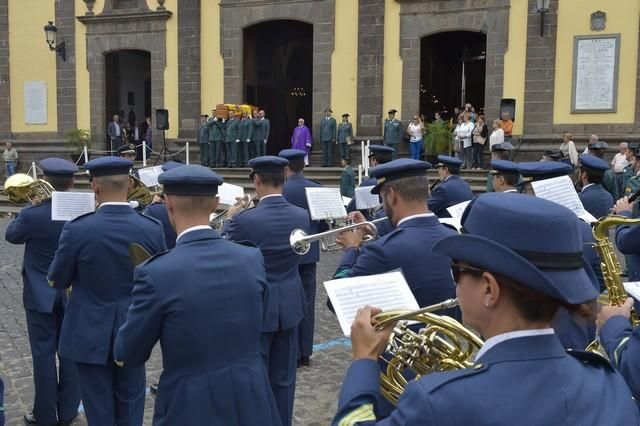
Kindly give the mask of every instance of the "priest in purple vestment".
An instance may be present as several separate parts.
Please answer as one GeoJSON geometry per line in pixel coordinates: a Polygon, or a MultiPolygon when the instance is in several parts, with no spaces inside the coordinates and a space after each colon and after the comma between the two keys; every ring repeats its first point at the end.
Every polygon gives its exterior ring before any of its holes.
{"type": "Polygon", "coordinates": [[[294,129],[293,134],[291,138],[291,145],[292,149],[296,149],[305,151],[308,155],[305,155],[305,165],[309,165],[309,153],[310,153],[313,141],[311,135],[309,128],[303,123],[305,122],[303,118],[299,118],[298,122],[298,126],[294,129]]]}

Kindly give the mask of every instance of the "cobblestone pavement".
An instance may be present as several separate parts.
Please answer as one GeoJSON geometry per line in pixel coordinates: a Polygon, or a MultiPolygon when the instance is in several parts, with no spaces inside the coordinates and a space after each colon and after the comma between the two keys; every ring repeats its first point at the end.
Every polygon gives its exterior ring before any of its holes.
{"type": "MultiPolygon", "coordinates": [[[[294,425],[328,425],[336,409],[338,395],[343,376],[350,359],[350,350],[348,340],[343,338],[338,322],[325,306],[326,294],[321,282],[331,277],[340,258],[340,253],[324,253],[318,268],[318,287],[316,303],[315,351],[311,359],[311,366],[298,369],[294,416],[294,425]]],[[[10,245],[1,238],[0,245],[0,254],[2,261],[0,267],[0,375],[5,383],[5,402],[7,426],[23,425],[22,417],[25,412],[31,409],[33,394],[32,367],[24,311],[22,304],[22,282],[20,272],[23,254],[23,247],[10,245]]],[[[156,382],[161,370],[161,358],[159,348],[157,346],[147,364],[148,383],[156,382]]],[[[148,396],[145,405],[145,425],[151,425],[154,401],[153,396],[148,396]]],[[[73,425],[77,426],[88,424],[81,413],[73,425]]],[[[0,218],[0,231],[2,236],[9,220],[0,218]]]]}

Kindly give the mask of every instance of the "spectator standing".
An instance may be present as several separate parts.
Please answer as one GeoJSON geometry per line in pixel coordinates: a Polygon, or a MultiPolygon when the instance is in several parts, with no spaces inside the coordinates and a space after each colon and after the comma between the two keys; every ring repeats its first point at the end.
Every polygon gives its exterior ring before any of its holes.
{"type": "Polygon", "coordinates": [[[486,141],[488,134],[488,130],[484,120],[484,115],[479,113],[478,118],[473,130],[472,147],[473,162],[472,160],[472,168],[477,169],[481,169],[483,166],[483,152],[486,141]]]}
{"type": "Polygon", "coordinates": [[[583,154],[589,154],[589,150],[591,146],[597,143],[599,139],[598,135],[594,134],[591,134],[589,138],[588,143],[583,152],[583,154]]]}
{"type": "Polygon", "coordinates": [[[471,168],[472,164],[472,134],[474,126],[470,119],[470,112],[464,112],[463,115],[463,122],[460,126],[458,133],[458,137],[461,142],[463,153],[463,159],[464,163],[462,168],[471,168]]]}
{"type": "Polygon", "coordinates": [[[629,164],[627,157],[628,146],[627,142],[622,142],[619,146],[619,152],[616,154],[611,162],[611,164],[615,177],[615,182],[617,194],[622,196],[624,188],[623,184],[624,178],[624,171],[625,167],[629,164]]]}
{"type": "Polygon", "coordinates": [[[435,124],[439,124],[443,123],[443,120],[440,113],[439,112],[435,112],[434,117],[433,123],[435,124]]]}
{"type": "Polygon", "coordinates": [[[562,137],[562,142],[560,145],[560,151],[564,157],[563,162],[569,164],[575,168],[578,164],[578,152],[576,149],[576,144],[573,143],[571,133],[565,133],[562,137]]]}
{"type": "Polygon", "coordinates": [[[407,132],[409,136],[410,150],[410,158],[417,160],[421,160],[422,154],[423,144],[423,124],[418,114],[414,115],[412,120],[409,124],[407,128],[407,132]]]}
{"type": "Polygon", "coordinates": [[[348,121],[350,116],[348,113],[342,114],[342,122],[338,125],[337,134],[338,142],[340,150],[341,159],[350,159],[350,146],[352,143],[353,135],[353,131],[352,124],[348,121]]]}
{"type": "Polygon", "coordinates": [[[153,135],[151,117],[147,117],[146,120],[147,125],[145,134],[144,139],[146,143],[148,153],[147,155],[151,154],[152,149],[153,139],[153,135]]]}
{"type": "Polygon", "coordinates": [[[311,150],[312,146],[312,138],[311,133],[309,129],[305,124],[305,120],[302,118],[298,118],[298,126],[294,130],[291,139],[291,148],[303,151],[306,153],[304,157],[304,162],[305,166],[309,166],[309,154],[311,150]]]}
{"type": "Polygon", "coordinates": [[[7,178],[15,174],[18,157],[18,151],[13,147],[11,142],[7,142],[5,149],[3,153],[3,159],[5,163],[5,170],[7,178]]]}
{"type": "Polygon", "coordinates": [[[113,152],[115,146],[116,149],[123,145],[124,141],[124,130],[122,124],[121,124],[119,115],[115,114],[113,117],[113,121],[108,124],[107,133],[109,138],[110,144],[110,148],[113,152]]]}
{"type": "Polygon", "coordinates": [[[456,157],[461,160],[464,159],[463,155],[463,151],[461,141],[458,135],[458,133],[463,122],[463,117],[461,113],[457,117],[457,125],[453,128],[453,132],[454,142],[453,141],[454,150],[457,154],[456,157]]]}
{"type": "Polygon", "coordinates": [[[492,132],[490,136],[490,149],[493,153],[493,147],[496,145],[501,145],[505,140],[505,135],[503,130],[501,127],[503,121],[495,119],[492,124],[492,132]]]}
{"type": "Polygon", "coordinates": [[[513,122],[508,111],[503,111],[501,114],[501,127],[504,133],[504,139],[509,142],[511,142],[512,136],[513,126],[513,122]]]}

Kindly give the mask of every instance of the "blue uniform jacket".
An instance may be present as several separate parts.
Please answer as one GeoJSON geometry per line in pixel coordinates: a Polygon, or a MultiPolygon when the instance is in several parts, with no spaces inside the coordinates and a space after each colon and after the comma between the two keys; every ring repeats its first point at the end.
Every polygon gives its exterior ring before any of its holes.
{"type": "Polygon", "coordinates": [[[130,243],[139,243],[152,255],[166,249],[161,225],[155,219],[142,215],[126,205],[105,205],[98,208],[96,212],[81,216],[65,224],[60,238],[59,247],[48,273],[49,284],[56,288],[63,289],[73,285],[72,295],[63,321],[59,344],[59,355],[78,362],[105,365],[108,361],[117,330],[123,324],[131,299],[134,267],[129,259],[128,250],[130,243]]]}
{"type": "Polygon", "coordinates": [[[154,203],[147,206],[143,213],[148,216],[152,217],[159,221],[162,225],[164,233],[165,239],[166,244],[168,249],[175,247],[177,235],[174,229],[169,220],[168,212],[165,203],[154,203]]]}
{"type": "MultiPolygon", "coordinates": [[[[283,195],[288,203],[304,209],[308,212],[309,208],[305,190],[306,187],[320,187],[321,185],[315,182],[305,178],[302,174],[296,174],[288,177],[283,187],[283,195]]],[[[319,259],[319,242],[313,242],[307,254],[301,257],[300,264],[318,263],[319,259]]],[[[310,224],[309,233],[316,234],[321,229],[326,230],[326,225],[317,221],[311,221],[309,216],[310,224]]]]}
{"type": "MultiPolygon", "coordinates": [[[[640,227],[636,225],[634,226],[621,226],[617,228],[615,236],[615,243],[618,249],[622,254],[626,255],[628,271],[628,281],[640,281],[640,227]]],[[[622,212],[619,214],[631,219],[631,212],[622,212]]]]}
{"type": "Polygon", "coordinates": [[[434,212],[439,217],[450,217],[450,215],[445,208],[473,199],[473,194],[470,185],[459,176],[457,175],[450,175],[431,192],[431,196],[427,200],[430,211],[434,212]]]}
{"type": "Polygon", "coordinates": [[[263,327],[264,332],[286,330],[296,327],[304,315],[304,304],[305,298],[298,269],[300,258],[290,247],[289,239],[292,231],[299,228],[308,232],[310,227],[308,212],[287,202],[283,196],[275,196],[261,199],[256,208],[245,210],[226,222],[223,228],[223,235],[233,241],[249,241],[259,247],[264,257],[270,292],[270,298],[266,312],[263,327]]]}
{"type": "Polygon", "coordinates": [[[174,249],[151,259],[136,269],[132,303],[127,314],[126,321],[119,331],[114,346],[114,359],[128,365],[142,365],[147,361],[156,342],[160,340],[162,352],[163,368],[155,404],[154,425],[280,425],[278,414],[265,367],[259,352],[263,310],[268,296],[268,288],[263,258],[258,249],[239,245],[223,239],[212,229],[190,231],[183,235],[174,249]]]}
{"type": "Polygon", "coordinates": [[[593,184],[583,189],[578,195],[585,209],[596,218],[599,218],[608,215],[610,210],[613,206],[614,202],[613,196],[599,184],[593,184]]]}
{"type": "Polygon", "coordinates": [[[5,239],[12,244],[25,244],[25,248],[22,271],[24,285],[23,292],[23,304],[25,309],[37,311],[43,313],[51,313],[57,297],[65,297],[64,292],[50,287],[47,282],[47,272],[58,246],[58,241],[65,221],[51,221],[51,199],[40,204],[26,207],[19,214],[8,226],[5,233],[5,239]]]}
{"type": "Polygon", "coordinates": [[[636,400],[640,400],[640,355],[640,328],[632,329],[630,321],[622,316],[614,316],[607,321],[600,330],[600,340],[614,366],[625,379],[631,389],[636,400]]]}
{"type": "Polygon", "coordinates": [[[336,273],[336,278],[377,274],[391,271],[400,268],[419,305],[423,307],[455,296],[455,290],[450,269],[451,259],[447,257],[433,253],[431,249],[436,242],[445,237],[456,234],[454,231],[441,225],[435,216],[412,218],[402,223],[391,232],[371,243],[363,245],[360,251],[354,248],[348,249],[342,258],[336,273]]]}
{"type": "Polygon", "coordinates": [[[395,410],[389,418],[376,423],[372,413],[382,397],[379,392],[379,364],[372,360],[359,360],[352,363],[344,381],[334,425],[430,425],[447,426],[472,425],[476,426],[525,425],[640,425],[638,412],[627,385],[605,360],[596,355],[580,352],[567,354],[554,334],[515,338],[499,343],[484,354],[473,368],[427,375],[408,384],[395,410]]]}

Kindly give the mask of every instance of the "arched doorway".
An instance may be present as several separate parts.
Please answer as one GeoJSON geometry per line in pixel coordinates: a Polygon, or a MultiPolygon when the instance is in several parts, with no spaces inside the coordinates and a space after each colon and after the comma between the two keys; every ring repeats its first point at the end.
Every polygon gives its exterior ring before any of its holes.
{"type": "Polygon", "coordinates": [[[313,25],[295,20],[273,20],[250,26],[243,30],[244,42],[244,80],[243,89],[244,101],[264,109],[271,123],[271,131],[267,150],[267,154],[277,154],[281,149],[290,147],[290,137],[299,117],[303,117],[308,127],[312,130],[313,94],[313,25]]]}
{"type": "Polygon", "coordinates": [[[147,117],[151,117],[151,67],[150,52],[139,50],[120,50],[105,53],[105,95],[107,123],[111,121],[113,114],[119,114],[125,127],[129,124],[133,125],[137,121],[142,124],[147,117]]]}
{"type": "Polygon", "coordinates": [[[480,32],[462,31],[449,31],[426,36],[421,39],[420,98],[420,112],[426,115],[428,121],[433,120],[434,112],[440,112],[444,118],[452,118],[454,107],[462,107],[466,103],[471,103],[477,112],[483,111],[485,104],[486,53],[486,35],[480,32]]]}

